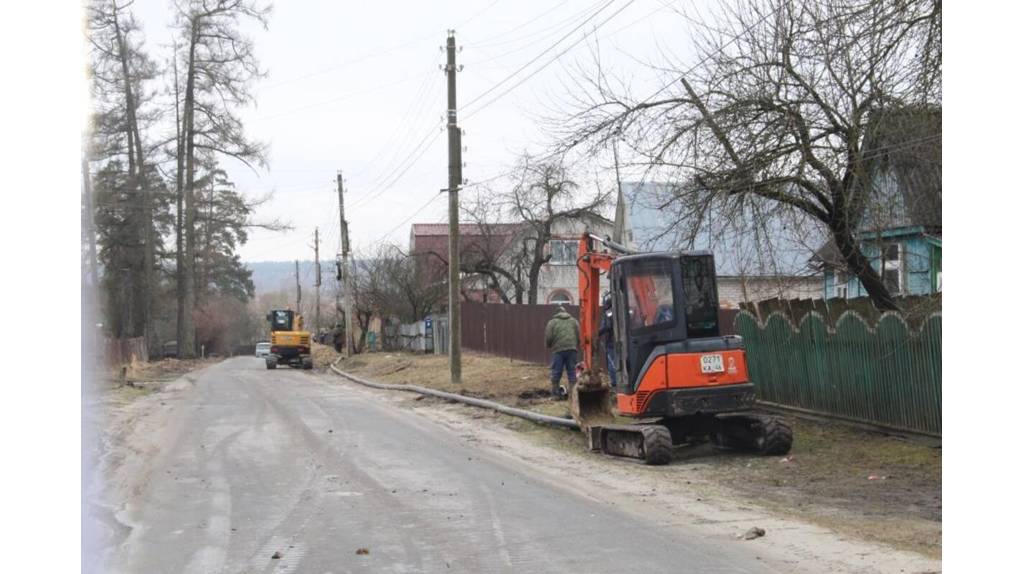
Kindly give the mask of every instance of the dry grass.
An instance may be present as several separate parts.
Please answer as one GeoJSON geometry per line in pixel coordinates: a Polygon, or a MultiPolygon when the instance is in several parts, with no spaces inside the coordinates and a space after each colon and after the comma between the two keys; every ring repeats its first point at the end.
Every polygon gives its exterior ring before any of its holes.
{"type": "Polygon", "coordinates": [[[464,353],[462,365],[462,384],[451,385],[447,356],[438,355],[420,355],[408,353],[368,353],[342,362],[338,368],[379,381],[398,384],[414,384],[465,395],[497,401],[506,404],[523,407],[552,403],[548,396],[550,386],[547,367],[476,353],[464,353]]]}
{"type": "Polygon", "coordinates": [[[314,368],[321,370],[325,370],[341,356],[332,346],[319,344],[313,341],[311,349],[311,354],[314,364],[314,368]]]}
{"type": "Polygon", "coordinates": [[[942,455],[941,449],[887,435],[855,429],[848,426],[788,417],[794,432],[794,446],[788,458],[715,453],[707,456],[697,448],[692,457],[707,463],[721,482],[774,508],[873,540],[888,543],[936,557],[941,555],[942,479],[941,467],[942,455]]]}
{"type": "MultiPolygon", "coordinates": [[[[169,358],[156,361],[145,362],[141,361],[134,361],[124,367],[123,382],[132,384],[139,383],[168,382],[176,379],[185,373],[218,363],[222,359],[188,359],[182,360],[169,358]]],[[[119,384],[123,381],[121,367],[110,368],[105,377],[108,382],[119,384]]]]}

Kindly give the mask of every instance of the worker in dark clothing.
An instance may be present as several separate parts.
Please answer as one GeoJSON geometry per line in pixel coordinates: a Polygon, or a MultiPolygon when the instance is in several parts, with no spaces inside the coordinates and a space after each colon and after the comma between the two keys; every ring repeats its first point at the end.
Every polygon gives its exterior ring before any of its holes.
{"type": "Polygon", "coordinates": [[[616,368],[616,360],[614,344],[613,324],[611,304],[612,303],[610,294],[605,296],[602,307],[602,316],[599,324],[598,339],[603,339],[605,344],[605,354],[610,383],[613,388],[617,385],[616,368]]]}
{"type": "Polygon", "coordinates": [[[552,396],[564,400],[567,396],[560,385],[562,370],[566,372],[569,384],[574,385],[576,381],[577,350],[580,344],[580,329],[578,321],[569,314],[563,307],[559,306],[558,310],[546,326],[545,337],[546,348],[552,352],[553,356],[550,374],[552,396]]]}
{"type": "Polygon", "coordinates": [[[336,352],[341,353],[344,346],[344,333],[342,327],[336,327],[333,332],[333,346],[336,352]]]}

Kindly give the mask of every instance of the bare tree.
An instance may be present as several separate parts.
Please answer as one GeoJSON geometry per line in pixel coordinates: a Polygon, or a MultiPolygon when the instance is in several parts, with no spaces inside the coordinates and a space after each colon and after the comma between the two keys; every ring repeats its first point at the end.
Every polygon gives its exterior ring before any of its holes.
{"type": "Polygon", "coordinates": [[[361,288],[368,302],[376,312],[383,316],[394,316],[405,322],[417,321],[432,313],[445,298],[446,292],[445,284],[427,275],[429,271],[423,266],[417,265],[415,259],[402,251],[397,245],[381,244],[368,256],[361,259],[356,277],[357,288],[361,288]]]}
{"type": "Polygon", "coordinates": [[[183,213],[179,243],[183,244],[177,275],[179,288],[178,305],[178,348],[180,357],[192,357],[195,352],[195,337],[192,314],[195,307],[196,211],[196,176],[200,156],[222,155],[234,158],[251,167],[265,164],[265,145],[248,139],[236,110],[252,102],[252,82],[263,75],[256,60],[252,41],[240,33],[242,19],[250,19],[266,26],[269,8],[254,0],[189,0],[177,4],[177,26],[182,50],[183,86],[179,86],[175,63],[175,93],[181,96],[176,101],[176,115],[179,119],[177,153],[179,173],[178,183],[183,213]]]}
{"type": "MultiPolygon", "coordinates": [[[[589,95],[580,101],[563,134],[567,147],[587,146],[591,152],[601,150],[615,138],[622,138],[652,172],[674,174],[680,184],[675,198],[683,219],[703,219],[714,205],[727,217],[755,205],[799,211],[820,222],[829,233],[850,272],[857,276],[879,309],[896,309],[896,301],[859,247],[856,235],[866,207],[877,200],[876,160],[887,151],[871,144],[893,119],[917,112],[927,114],[941,104],[941,0],[909,0],[905,2],[817,0],[761,0],[737,3],[718,18],[694,21],[698,65],[688,69],[672,64],[671,82],[646,98],[637,98],[621,87],[613,88],[608,73],[593,74],[589,95]]],[[[919,145],[941,138],[938,132],[896,145],[919,145]]]]}
{"type": "Polygon", "coordinates": [[[472,234],[464,235],[460,263],[463,273],[480,276],[491,290],[505,303],[522,304],[527,287],[524,272],[524,258],[517,246],[523,238],[528,226],[517,223],[501,223],[503,208],[501,204],[493,201],[494,190],[482,189],[462,203],[461,209],[467,221],[476,228],[472,234]]]}
{"type": "Polygon", "coordinates": [[[563,220],[576,220],[598,215],[610,196],[609,192],[597,191],[594,196],[581,199],[578,185],[570,179],[564,164],[554,161],[537,162],[525,153],[520,159],[515,171],[516,182],[509,192],[498,196],[509,218],[523,223],[526,228],[513,259],[520,261],[527,286],[527,303],[537,304],[540,270],[552,258],[547,249],[556,222],[563,220]]]}

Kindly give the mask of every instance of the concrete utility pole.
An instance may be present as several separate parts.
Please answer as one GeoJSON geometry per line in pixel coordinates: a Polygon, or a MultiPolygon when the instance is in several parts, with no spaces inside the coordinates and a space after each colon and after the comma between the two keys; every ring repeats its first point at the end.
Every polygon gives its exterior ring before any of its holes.
{"type": "Polygon", "coordinates": [[[337,176],[340,222],[340,229],[342,246],[341,263],[339,268],[344,294],[344,323],[346,347],[346,352],[349,357],[354,356],[354,340],[352,327],[353,305],[353,296],[352,273],[350,261],[349,238],[348,228],[344,210],[344,202],[343,175],[339,169],[337,176]]]}
{"type": "Polygon", "coordinates": [[[319,255],[319,240],[318,227],[316,227],[314,239],[315,267],[315,298],[314,325],[315,333],[319,333],[320,327],[320,297],[321,275],[321,269],[319,255]]]}
{"type": "Polygon", "coordinates": [[[98,263],[94,222],[94,209],[92,199],[91,180],[88,161],[84,155],[81,161],[84,200],[86,213],[85,222],[87,236],[89,257],[89,278],[91,289],[98,290],[98,263]]]}
{"type": "Polygon", "coordinates": [[[462,182],[461,133],[457,123],[456,86],[456,50],[454,30],[449,30],[447,40],[447,64],[445,70],[447,75],[448,95],[447,126],[448,130],[449,208],[449,337],[450,379],[452,384],[461,384],[461,327],[459,229],[459,207],[458,192],[462,182]]]}
{"type": "Polygon", "coordinates": [[[301,314],[301,288],[299,270],[299,261],[295,259],[295,269],[296,291],[296,308],[295,310],[296,314],[301,314]]]}
{"type": "Polygon", "coordinates": [[[617,134],[616,138],[612,140],[612,146],[615,168],[615,173],[617,190],[616,211],[613,232],[613,241],[621,245],[628,245],[625,236],[625,203],[622,188],[619,166],[619,158],[617,150],[617,134]]]}

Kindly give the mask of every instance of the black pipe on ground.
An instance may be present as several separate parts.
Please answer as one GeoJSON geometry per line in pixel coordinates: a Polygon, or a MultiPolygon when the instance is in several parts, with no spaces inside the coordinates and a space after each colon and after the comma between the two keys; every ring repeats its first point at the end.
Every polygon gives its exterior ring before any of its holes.
{"type": "Polygon", "coordinates": [[[576,430],[580,430],[578,424],[571,419],[561,418],[512,407],[491,401],[432,389],[415,385],[391,384],[373,382],[340,370],[333,363],[329,368],[339,375],[347,379],[362,385],[383,390],[397,390],[421,394],[497,411],[506,414],[530,420],[534,422],[576,430]]]}

